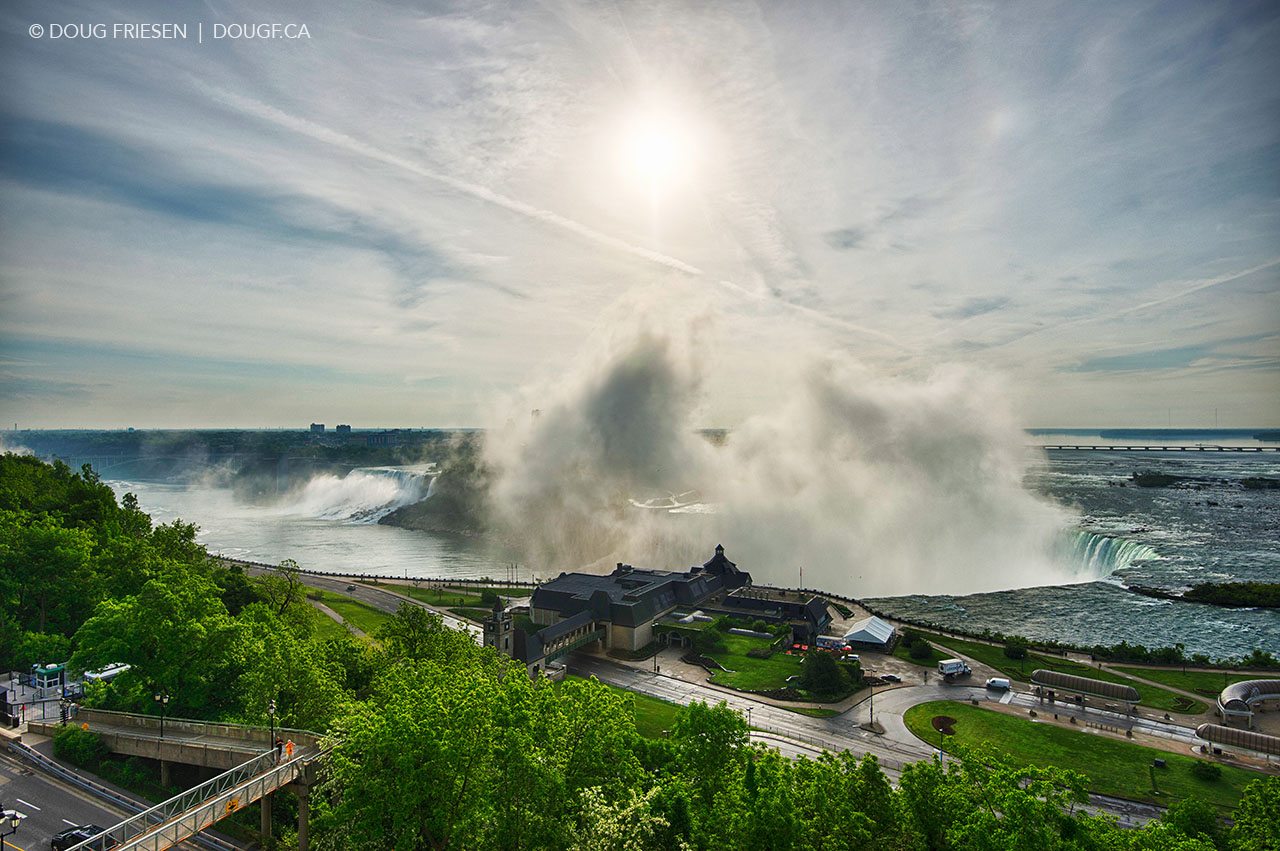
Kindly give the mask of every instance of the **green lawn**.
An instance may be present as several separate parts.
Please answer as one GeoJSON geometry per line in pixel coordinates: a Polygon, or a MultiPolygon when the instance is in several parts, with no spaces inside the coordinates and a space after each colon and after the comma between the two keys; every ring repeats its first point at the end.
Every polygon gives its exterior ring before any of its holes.
{"type": "Polygon", "coordinates": [[[393,616],[344,595],[328,591],[311,590],[307,596],[317,599],[338,613],[353,626],[372,636],[385,623],[393,616]]]}
{"type": "Polygon", "coordinates": [[[841,713],[833,709],[822,707],[789,707],[782,707],[796,713],[818,718],[824,718],[835,717],[841,713]]]}
{"type": "Polygon", "coordinates": [[[315,635],[318,639],[325,640],[332,638],[340,638],[349,634],[345,626],[319,610],[315,610],[315,635]]]}
{"type": "MultiPolygon", "coordinates": [[[[602,684],[607,688],[632,699],[634,708],[636,729],[645,738],[663,738],[674,727],[677,715],[682,707],[676,704],[643,694],[636,693],[608,684],[602,684]]],[[[570,674],[568,679],[583,679],[570,674]]]]}
{"type": "Polygon", "coordinates": [[[485,607],[480,595],[483,590],[491,590],[503,597],[525,597],[531,593],[531,589],[523,589],[499,587],[490,588],[478,587],[455,588],[417,587],[410,585],[389,584],[382,586],[430,605],[441,607],[485,607]]]}
{"type": "Polygon", "coordinates": [[[481,623],[487,618],[491,616],[491,610],[484,608],[458,607],[452,607],[447,610],[453,614],[459,617],[481,623]]]}
{"type": "Polygon", "coordinates": [[[773,640],[736,635],[724,634],[725,651],[709,655],[730,671],[715,671],[711,678],[713,683],[743,690],[757,691],[783,688],[787,686],[786,677],[801,674],[801,657],[787,655],[780,651],[767,659],[753,658],[746,655],[747,651],[756,648],[768,648],[773,640]]]}
{"type": "Polygon", "coordinates": [[[1015,762],[1068,769],[1088,775],[1094,792],[1167,804],[1178,798],[1194,796],[1220,807],[1234,808],[1245,785],[1262,774],[1222,764],[1222,777],[1212,782],[1198,779],[1189,771],[1196,759],[1189,755],[1164,751],[1088,733],[1024,719],[954,701],[936,701],[911,707],[903,718],[913,734],[936,747],[940,737],[930,724],[936,714],[956,718],[955,737],[947,737],[948,750],[953,741],[970,746],[985,743],[1009,754],[1015,762]],[[1167,761],[1166,769],[1154,769],[1161,796],[1153,795],[1150,767],[1156,757],[1167,761]]]}
{"type": "MultiPolygon", "coordinates": [[[[1158,687],[1139,683],[1111,671],[1103,670],[1066,659],[1032,652],[1023,660],[1013,660],[1004,655],[1003,647],[946,636],[925,635],[928,641],[947,650],[966,656],[996,669],[1010,678],[1028,682],[1034,670],[1041,668],[1067,674],[1134,686],[1140,694],[1142,705],[1152,709],[1197,714],[1207,711],[1208,705],[1158,687]]],[[[920,664],[924,664],[910,659],[905,648],[898,646],[893,655],[920,664]]],[[[928,665],[933,666],[942,655],[928,665]]]]}
{"type": "Polygon", "coordinates": [[[1209,698],[1215,698],[1226,685],[1244,680],[1261,678],[1267,675],[1230,673],[1189,670],[1185,672],[1178,668],[1147,668],[1111,665],[1111,668],[1202,695],[1209,698]]]}

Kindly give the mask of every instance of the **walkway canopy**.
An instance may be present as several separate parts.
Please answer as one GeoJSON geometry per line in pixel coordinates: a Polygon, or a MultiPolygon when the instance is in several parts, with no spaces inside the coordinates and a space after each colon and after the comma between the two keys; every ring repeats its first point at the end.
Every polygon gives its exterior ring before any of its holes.
{"type": "Polygon", "coordinates": [[[1140,701],[1140,695],[1136,688],[1126,685],[1100,680],[1061,673],[1043,669],[1036,669],[1032,675],[1031,682],[1036,685],[1069,693],[1135,704],[1140,701]]]}
{"type": "Polygon", "coordinates": [[[1196,736],[1210,742],[1280,756],[1280,737],[1270,735],[1254,731],[1207,723],[1199,726],[1196,730],[1196,736]]]}
{"type": "Polygon", "coordinates": [[[1244,717],[1251,727],[1254,706],[1268,700],[1280,700],[1280,679],[1259,679],[1242,681],[1229,685],[1221,691],[1217,701],[1220,713],[1225,720],[1231,717],[1244,717]]]}

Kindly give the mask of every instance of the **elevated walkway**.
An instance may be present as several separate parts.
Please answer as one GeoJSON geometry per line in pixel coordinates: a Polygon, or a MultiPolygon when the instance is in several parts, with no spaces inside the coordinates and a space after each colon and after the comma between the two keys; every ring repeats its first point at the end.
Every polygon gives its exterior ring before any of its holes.
{"type": "MultiPolygon", "coordinates": [[[[313,780],[314,769],[311,764],[321,755],[319,749],[312,745],[288,760],[278,761],[274,748],[218,776],[109,828],[104,833],[73,846],[72,850],[110,848],[120,851],[162,851],[192,838],[221,819],[289,784],[299,782],[308,787],[313,780]]],[[[299,846],[306,849],[305,809],[300,807],[299,846]]]]}
{"type": "MultiPolygon", "coordinates": [[[[98,734],[112,753],[156,759],[162,763],[175,762],[222,770],[230,769],[273,747],[270,729],[261,727],[171,718],[164,719],[162,736],[161,718],[154,716],[81,708],[70,721],[77,725],[88,725],[88,729],[98,734]]],[[[277,734],[302,748],[318,745],[318,735],[308,731],[277,728],[277,734]]],[[[27,728],[34,734],[53,737],[61,725],[56,721],[30,721],[27,728]]]]}

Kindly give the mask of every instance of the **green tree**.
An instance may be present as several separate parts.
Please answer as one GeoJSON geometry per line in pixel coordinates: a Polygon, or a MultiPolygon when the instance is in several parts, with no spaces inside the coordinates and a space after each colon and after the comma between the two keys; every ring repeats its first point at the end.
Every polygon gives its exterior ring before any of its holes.
{"type": "Polygon", "coordinates": [[[226,686],[237,672],[242,625],[228,615],[212,580],[206,575],[175,570],[147,582],[138,595],[104,602],[76,634],[72,668],[88,671],[115,662],[129,663],[133,668],[118,678],[117,688],[136,711],[155,711],[150,697],[155,690],[170,693],[169,713],[216,717],[218,712],[236,706],[232,690],[226,686]]]}
{"type": "Polygon", "coordinates": [[[850,681],[849,674],[835,659],[829,652],[812,651],[803,658],[800,684],[802,688],[819,695],[833,695],[841,693],[848,689],[850,681]]]}
{"type": "Polygon", "coordinates": [[[1276,830],[1280,822],[1280,777],[1269,776],[1251,782],[1244,790],[1240,802],[1233,815],[1234,822],[1229,837],[1229,846],[1237,851],[1275,851],[1280,848],[1280,833],[1276,830]]]}

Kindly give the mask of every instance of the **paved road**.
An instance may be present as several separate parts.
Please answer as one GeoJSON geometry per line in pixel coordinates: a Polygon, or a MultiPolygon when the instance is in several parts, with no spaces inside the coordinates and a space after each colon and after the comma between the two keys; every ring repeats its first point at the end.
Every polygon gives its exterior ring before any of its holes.
{"type": "Polygon", "coordinates": [[[6,809],[14,809],[26,815],[18,832],[4,840],[9,847],[25,851],[48,849],[53,835],[73,825],[93,823],[106,828],[123,820],[130,814],[109,807],[104,803],[88,797],[84,793],[74,791],[5,754],[0,756],[0,803],[6,809]]]}
{"type": "MultiPolygon", "coordinates": [[[[464,629],[478,637],[482,634],[481,627],[426,605],[409,597],[342,577],[331,578],[309,573],[300,574],[301,581],[309,587],[338,593],[355,599],[381,611],[395,613],[403,602],[430,610],[440,615],[447,626],[464,629]]],[[[246,565],[246,571],[256,575],[264,573],[266,569],[246,565]]]]}
{"type": "MultiPolygon", "coordinates": [[[[1023,697],[1033,706],[1036,702],[1029,694],[1006,696],[976,686],[935,684],[892,689],[875,695],[875,716],[886,732],[881,736],[861,729],[858,725],[868,720],[871,701],[864,701],[848,712],[832,718],[815,718],[751,700],[745,696],[612,663],[577,653],[568,664],[574,673],[683,705],[699,700],[715,704],[721,702],[749,716],[753,740],[774,747],[789,757],[814,756],[823,749],[834,751],[847,750],[856,754],[874,753],[892,782],[900,778],[902,764],[932,757],[937,751],[909,733],[901,717],[908,707],[928,701],[946,699],[1012,703],[1023,697]]],[[[1087,810],[1114,815],[1122,826],[1139,826],[1161,815],[1161,807],[1091,794],[1087,810]]]]}

